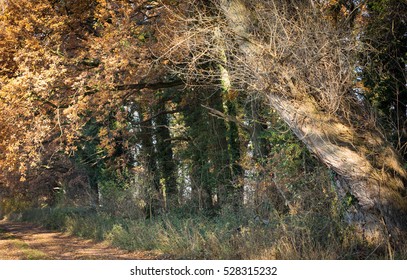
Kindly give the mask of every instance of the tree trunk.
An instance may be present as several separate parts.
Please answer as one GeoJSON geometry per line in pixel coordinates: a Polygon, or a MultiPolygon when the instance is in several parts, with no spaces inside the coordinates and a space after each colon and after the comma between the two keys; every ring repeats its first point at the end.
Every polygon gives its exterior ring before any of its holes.
{"type": "MultiPolygon", "coordinates": [[[[169,120],[167,114],[162,114],[156,117],[156,131],[155,129],[156,137],[157,157],[158,165],[160,172],[160,180],[163,179],[163,183],[161,188],[165,188],[165,207],[167,211],[172,206],[178,204],[176,175],[177,167],[174,161],[173,156],[173,152],[169,127],[169,120]]],[[[157,113],[163,112],[166,110],[164,101],[160,101],[156,107],[157,113]]]]}
{"type": "Polygon", "coordinates": [[[338,174],[337,191],[341,198],[347,198],[346,220],[355,227],[364,239],[375,244],[386,244],[390,236],[394,242],[402,241],[407,229],[407,206],[405,182],[406,174],[395,151],[382,135],[376,125],[368,119],[368,111],[349,89],[351,85],[353,65],[346,64],[348,58],[343,58],[346,52],[341,49],[341,42],[329,28],[329,22],[323,22],[323,16],[306,5],[290,6],[294,1],[268,1],[252,3],[242,0],[219,0],[219,6],[226,19],[224,33],[230,33],[230,39],[236,47],[233,52],[244,64],[236,67],[248,77],[254,77],[249,83],[251,87],[262,92],[267,98],[270,104],[293,131],[319,159],[338,174]],[[261,14],[261,8],[249,5],[269,5],[269,14],[261,14]],[[261,37],[257,35],[268,31],[274,33],[261,37]],[[310,20],[302,15],[315,16],[310,20]],[[307,26],[318,22],[319,26],[307,26]],[[320,30],[328,30],[326,34],[320,30]]]}
{"type": "Polygon", "coordinates": [[[373,241],[381,241],[390,234],[396,239],[405,233],[407,224],[407,209],[406,190],[403,183],[406,175],[398,160],[397,156],[390,144],[383,138],[379,131],[363,131],[355,129],[342,121],[337,117],[328,115],[316,107],[312,100],[289,100],[277,95],[269,94],[268,96],[270,103],[277,111],[282,119],[290,126],[293,131],[319,159],[338,174],[337,182],[337,192],[342,199],[348,198],[346,220],[357,227],[365,239],[373,241]]]}
{"type": "Polygon", "coordinates": [[[197,94],[193,94],[191,98],[188,102],[190,107],[190,110],[184,112],[184,119],[186,127],[188,127],[188,137],[192,139],[188,143],[188,149],[187,153],[189,154],[190,162],[191,199],[194,201],[194,205],[198,205],[198,210],[209,209],[213,207],[212,196],[213,192],[216,191],[210,175],[210,170],[208,160],[208,144],[210,132],[207,120],[203,113],[203,109],[201,106],[201,96],[197,94]]]}
{"type": "MultiPolygon", "coordinates": [[[[212,175],[216,180],[216,184],[219,196],[218,200],[221,206],[228,204],[232,202],[235,203],[235,189],[233,185],[233,182],[231,166],[231,161],[229,153],[227,137],[226,133],[227,129],[224,119],[219,118],[215,116],[209,115],[208,118],[210,129],[210,139],[208,147],[208,155],[209,159],[212,163],[213,168],[212,175]]],[[[214,92],[210,93],[210,97],[208,99],[208,106],[223,113],[224,113],[222,94],[220,90],[214,88],[214,92]]]]}
{"type": "MultiPolygon", "coordinates": [[[[228,121],[228,142],[230,158],[232,183],[231,190],[233,194],[233,203],[235,208],[238,209],[243,205],[244,199],[244,194],[243,177],[244,171],[241,165],[241,152],[239,130],[237,124],[233,121],[228,121]]],[[[229,116],[236,117],[237,115],[237,100],[227,100],[226,102],[227,112],[229,116]]]]}
{"type": "MultiPolygon", "coordinates": [[[[229,156],[228,156],[230,164],[230,181],[228,185],[227,195],[229,200],[237,211],[240,209],[244,201],[244,189],[242,184],[242,180],[244,171],[240,163],[241,158],[240,149],[240,140],[238,127],[235,121],[230,120],[226,123],[226,119],[224,120],[227,125],[227,144],[229,156]]],[[[218,108],[213,108],[222,114],[224,109],[226,109],[228,116],[236,120],[238,102],[237,102],[235,93],[231,87],[231,81],[227,69],[223,66],[228,64],[226,52],[220,31],[217,27],[214,32],[215,43],[220,46],[219,51],[219,56],[222,63],[218,64],[218,69],[220,77],[221,87],[221,93],[218,108]]]]}
{"type": "MultiPolygon", "coordinates": [[[[137,137],[140,139],[141,148],[140,149],[140,160],[146,167],[146,173],[148,177],[148,186],[145,186],[147,190],[148,202],[147,209],[147,216],[153,216],[157,214],[162,207],[158,172],[157,161],[156,159],[157,157],[153,141],[153,125],[151,119],[147,119],[147,121],[140,124],[140,125],[137,137]]],[[[148,114],[146,108],[142,105],[138,106],[138,111],[140,120],[143,120],[144,116],[148,114]]]]}
{"type": "Polygon", "coordinates": [[[253,158],[262,165],[265,163],[260,161],[268,156],[267,145],[267,140],[263,137],[268,125],[264,124],[264,119],[262,119],[260,112],[262,109],[259,98],[251,98],[248,102],[250,106],[247,111],[248,111],[247,115],[249,115],[251,119],[252,123],[252,129],[250,137],[253,147],[253,158]]]}

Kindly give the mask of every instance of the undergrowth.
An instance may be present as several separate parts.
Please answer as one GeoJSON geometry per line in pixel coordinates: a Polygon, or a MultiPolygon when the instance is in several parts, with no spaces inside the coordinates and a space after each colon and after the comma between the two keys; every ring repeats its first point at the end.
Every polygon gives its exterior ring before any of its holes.
{"type": "Polygon", "coordinates": [[[253,219],[250,212],[243,210],[239,213],[225,211],[214,217],[210,218],[201,214],[179,214],[175,213],[158,216],[151,219],[127,219],[114,217],[102,211],[88,208],[45,208],[27,210],[20,215],[20,220],[38,223],[50,229],[62,230],[81,237],[109,241],[114,246],[128,250],[154,250],[170,256],[174,259],[351,259],[384,258],[387,257],[354,237],[351,229],[331,217],[313,214],[281,215],[276,213],[266,222],[257,219],[253,219]]]}

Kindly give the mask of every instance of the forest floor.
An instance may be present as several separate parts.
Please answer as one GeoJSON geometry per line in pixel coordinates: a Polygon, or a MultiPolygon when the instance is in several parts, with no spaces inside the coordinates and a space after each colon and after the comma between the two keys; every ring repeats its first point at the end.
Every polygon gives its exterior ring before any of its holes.
{"type": "Polygon", "coordinates": [[[111,247],[107,242],[96,242],[76,237],[60,232],[48,230],[34,224],[10,221],[6,220],[0,220],[0,260],[27,260],[31,259],[52,260],[125,260],[142,259],[146,260],[165,259],[165,256],[156,252],[149,251],[141,252],[130,252],[111,247]]]}

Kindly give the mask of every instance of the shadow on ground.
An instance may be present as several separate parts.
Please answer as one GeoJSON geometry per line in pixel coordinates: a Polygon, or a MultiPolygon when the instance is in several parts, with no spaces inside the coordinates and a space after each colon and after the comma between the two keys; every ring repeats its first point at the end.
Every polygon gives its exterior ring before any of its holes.
{"type": "Polygon", "coordinates": [[[0,223],[0,259],[5,260],[39,259],[54,260],[79,260],[83,259],[102,260],[122,260],[145,259],[161,259],[160,254],[153,252],[129,252],[111,247],[107,242],[96,242],[75,237],[62,232],[51,231],[29,223],[25,223],[2,220],[0,223]]]}

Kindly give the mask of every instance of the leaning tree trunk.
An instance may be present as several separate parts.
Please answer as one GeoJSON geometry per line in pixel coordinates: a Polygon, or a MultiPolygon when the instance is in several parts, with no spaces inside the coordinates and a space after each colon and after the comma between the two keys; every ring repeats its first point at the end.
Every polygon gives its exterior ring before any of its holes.
{"type": "Polygon", "coordinates": [[[264,94],[283,120],[290,126],[292,130],[319,159],[337,173],[337,191],[340,197],[348,199],[346,218],[349,223],[353,225],[365,239],[376,244],[385,244],[391,235],[394,242],[402,241],[407,231],[407,204],[405,183],[406,173],[399,161],[397,154],[372,120],[364,100],[351,91],[354,67],[349,58],[351,51],[351,39],[350,35],[331,27],[328,21],[315,7],[312,2],[290,0],[249,1],[239,0],[217,0],[225,19],[222,28],[222,33],[230,43],[229,50],[237,64],[232,66],[229,73],[235,73],[235,82],[243,81],[264,94]]]}
{"type": "Polygon", "coordinates": [[[406,192],[403,182],[405,178],[405,172],[398,161],[398,157],[391,146],[376,129],[365,131],[353,128],[341,119],[321,111],[312,100],[289,100],[276,95],[270,94],[268,98],[281,117],[291,128],[294,132],[318,158],[338,174],[336,181],[337,192],[342,199],[347,199],[346,220],[354,225],[366,239],[374,242],[386,240],[390,233],[397,240],[405,233],[407,224],[407,209],[406,192]]]}

